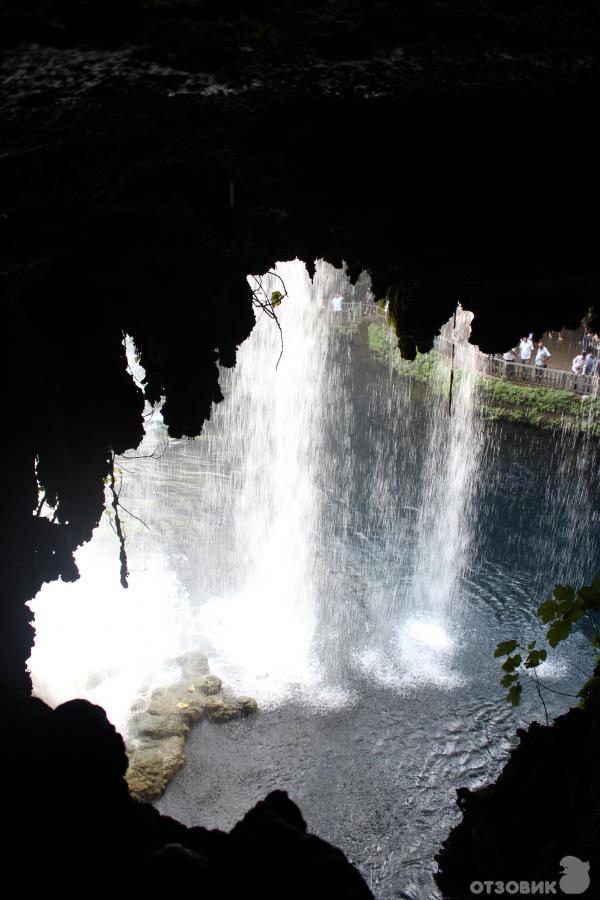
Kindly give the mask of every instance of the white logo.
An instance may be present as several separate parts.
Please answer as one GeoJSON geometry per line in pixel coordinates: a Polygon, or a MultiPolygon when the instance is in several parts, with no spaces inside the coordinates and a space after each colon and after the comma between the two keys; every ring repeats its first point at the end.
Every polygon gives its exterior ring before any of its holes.
{"type": "Polygon", "coordinates": [[[563,869],[563,872],[558,885],[563,893],[572,895],[581,894],[586,891],[590,884],[589,869],[589,862],[584,862],[573,856],[566,856],[561,859],[560,864],[563,869]]]}
{"type": "MultiPolygon", "coordinates": [[[[513,895],[557,895],[557,881],[551,881],[495,881],[473,881],[470,885],[470,892],[475,895],[500,895],[504,894],[513,895]]],[[[561,876],[558,886],[562,893],[570,895],[584,894],[590,884],[590,878],[589,874],[590,864],[573,856],[564,856],[559,863],[562,868],[561,876]]]]}

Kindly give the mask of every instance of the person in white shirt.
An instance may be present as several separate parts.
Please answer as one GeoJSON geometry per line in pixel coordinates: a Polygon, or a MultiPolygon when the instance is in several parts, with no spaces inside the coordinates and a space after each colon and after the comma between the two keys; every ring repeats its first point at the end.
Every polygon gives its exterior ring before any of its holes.
{"type": "Polygon", "coordinates": [[[532,353],[534,348],[532,340],[528,337],[523,337],[520,342],[519,346],[519,350],[520,356],[522,363],[529,363],[532,353]]]}
{"type": "Polygon", "coordinates": [[[343,297],[338,294],[332,298],[331,302],[332,310],[337,313],[342,311],[343,297]]]}
{"type": "Polygon", "coordinates": [[[594,351],[592,349],[588,354],[583,368],[583,372],[586,376],[590,376],[594,375],[596,370],[597,362],[594,351]]]}
{"type": "Polygon", "coordinates": [[[573,374],[577,376],[582,374],[585,363],[587,353],[583,352],[574,357],[572,364],[572,370],[573,374]]]}
{"type": "Polygon", "coordinates": [[[547,367],[547,361],[551,354],[544,345],[542,341],[538,342],[538,347],[535,359],[535,366],[544,368],[547,367]]]}

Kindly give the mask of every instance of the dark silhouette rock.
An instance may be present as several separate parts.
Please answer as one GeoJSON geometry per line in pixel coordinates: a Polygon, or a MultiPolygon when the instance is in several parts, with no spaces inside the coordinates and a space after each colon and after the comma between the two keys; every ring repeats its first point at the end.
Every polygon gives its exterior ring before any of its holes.
{"type": "Polygon", "coordinates": [[[534,723],[526,731],[518,730],[520,742],[495,783],[474,791],[462,788],[457,791],[457,802],[463,814],[462,820],[452,831],[438,854],[439,873],[436,878],[444,897],[454,899],[472,897],[470,885],[473,881],[534,882],[559,880],[561,859],[569,853],[590,864],[592,872],[600,869],[600,782],[596,762],[600,749],[599,707],[597,701],[588,703],[585,709],[572,709],[547,728],[534,723]]]}
{"type": "Polygon", "coordinates": [[[69,701],[53,711],[37,700],[31,699],[4,710],[3,721],[20,740],[18,748],[6,740],[3,749],[3,771],[11,776],[5,782],[3,812],[5,819],[4,883],[15,887],[15,896],[40,897],[59,892],[66,897],[157,896],[161,888],[201,891],[203,896],[234,899],[242,893],[263,897],[371,897],[361,877],[339,850],[308,834],[302,816],[284,792],[274,792],[256,806],[230,834],[198,828],[187,828],[130,797],[125,778],[127,764],[124,743],[100,708],[82,700],[69,701]]]}

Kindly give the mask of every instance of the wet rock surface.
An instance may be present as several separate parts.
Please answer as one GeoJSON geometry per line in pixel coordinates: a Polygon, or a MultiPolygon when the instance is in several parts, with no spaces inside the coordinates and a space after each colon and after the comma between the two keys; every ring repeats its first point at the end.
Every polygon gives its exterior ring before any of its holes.
{"type": "Polygon", "coordinates": [[[191,652],[174,661],[181,669],[181,678],[169,686],[154,690],[146,707],[137,708],[130,720],[130,737],[127,749],[129,764],[126,779],[131,794],[136,800],[151,801],[161,796],[170,782],[185,762],[185,742],[191,727],[200,721],[225,722],[245,717],[257,712],[257,703],[252,697],[234,696],[224,691],[221,680],[209,672],[207,657],[198,652],[191,652]]]}

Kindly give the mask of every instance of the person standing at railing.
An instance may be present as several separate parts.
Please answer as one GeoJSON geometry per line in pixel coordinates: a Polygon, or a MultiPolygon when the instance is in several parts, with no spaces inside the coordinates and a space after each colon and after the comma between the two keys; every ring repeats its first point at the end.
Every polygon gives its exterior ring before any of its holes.
{"type": "Polygon", "coordinates": [[[538,344],[535,360],[536,367],[545,368],[547,367],[547,361],[551,355],[541,340],[538,344]]]}
{"type": "Polygon", "coordinates": [[[573,358],[572,365],[572,373],[576,376],[583,374],[584,367],[586,362],[587,353],[583,351],[577,355],[573,358]]]}
{"type": "MultiPolygon", "coordinates": [[[[521,363],[525,366],[529,366],[531,361],[531,355],[534,349],[531,337],[524,337],[521,338],[519,345],[519,352],[521,363]]],[[[522,369],[522,376],[524,381],[529,380],[530,377],[528,369],[522,369]]]]}
{"type": "Polygon", "coordinates": [[[583,387],[583,375],[587,357],[588,354],[584,351],[575,356],[572,362],[573,381],[572,388],[576,391],[581,392],[583,387]]]}
{"type": "Polygon", "coordinates": [[[592,349],[587,355],[583,367],[583,374],[587,376],[592,376],[596,372],[597,366],[598,361],[596,357],[595,353],[592,349]]]}
{"type": "Polygon", "coordinates": [[[537,383],[542,382],[542,370],[547,367],[547,361],[551,354],[544,345],[542,341],[538,341],[537,350],[535,358],[535,379],[537,383]]]}
{"type": "Polygon", "coordinates": [[[510,349],[504,353],[502,357],[503,361],[506,363],[505,370],[507,377],[512,377],[515,369],[515,349],[510,349]]]}
{"type": "Polygon", "coordinates": [[[519,351],[521,362],[525,364],[529,364],[534,347],[533,343],[530,337],[522,337],[519,344],[519,351]]]}
{"type": "Polygon", "coordinates": [[[587,353],[592,349],[593,343],[594,335],[589,328],[585,332],[582,339],[582,350],[587,353]]]}

